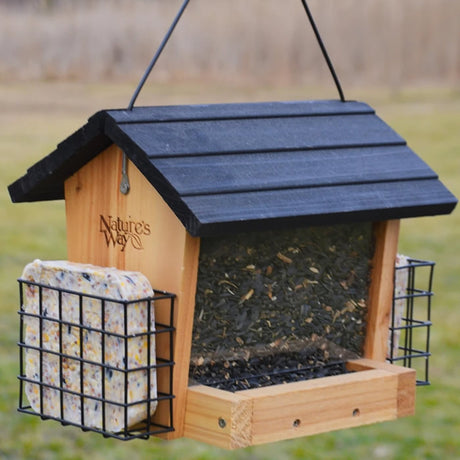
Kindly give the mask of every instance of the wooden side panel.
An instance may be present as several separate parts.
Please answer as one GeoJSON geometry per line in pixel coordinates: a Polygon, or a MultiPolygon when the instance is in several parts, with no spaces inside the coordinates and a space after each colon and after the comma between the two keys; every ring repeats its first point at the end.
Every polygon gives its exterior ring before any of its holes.
{"type": "Polygon", "coordinates": [[[387,345],[394,288],[394,272],[395,262],[398,246],[399,231],[400,223],[398,220],[379,222],[374,224],[375,246],[375,250],[372,265],[371,285],[369,291],[369,302],[368,309],[367,330],[364,348],[364,357],[374,360],[381,361],[385,361],[387,354],[387,345]]]}
{"type": "MultiPolygon", "coordinates": [[[[127,195],[120,194],[119,187],[121,178],[122,152],[114,144],[82,168],[65,182],[65,187],[69,261],[79,262],[139,271],[146,275],[154,288],[169,291],[177,294],[174,322],[177,331],[174,346],[174,359],[175,363],[173,391],[176,397],[174,401],[174,425],[177,431],[168,437],[180,437],[182,433],[187,386],[199,248],[199,239],[191,237],[167,205],[132,163],[128,162],[128,172],[131,188],[127,195]]],[[[160,404],[155,417],[157,421],[167,422],[167,404],[160,404]]],[[[168,356],[169,342],[160,337],[157,349],[160,356],[168,356]]],[[[167,323],[169,310],[161,308],[156,308],[157,320],[167,323]]],[[[167,374],[160,371],[158,387],[166,385],[167,374]]]]}
{"type": "Polygon", "coordinates": [[[388,372],[380,370],[370,370],[370,371],[329,378],[320,379],[306,383],[302,382],[263,389],[254,396],[253,433],[252,438],[253,444],[259,444],[309,435],[340,429],[359,426],[396,418],[397,379],[388,372]]]}
{"type": "Polygon", "coordinates": [[[232,393],[203,386],[191,386],[188,391],[185,436],[229,449],[272,442],[395,419],[410,414],[409,407],[415,401],[410,395],[415,392],[415,382],[412,370],[364,359],[349,362],[349,368],[355,373],[232,393]],[[402,400],[409,395],[407,406],[402,400]],[[218,425],[222,418],[226,423],[218,425]]]}

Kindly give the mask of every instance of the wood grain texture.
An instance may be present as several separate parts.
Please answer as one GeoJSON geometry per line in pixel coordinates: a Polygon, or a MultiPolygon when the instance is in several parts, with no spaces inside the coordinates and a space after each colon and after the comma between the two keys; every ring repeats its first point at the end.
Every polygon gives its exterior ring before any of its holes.
{"type": "Polygon", "coordinates": [[[364,357],[378,361],[386,361],[388,342],[388,335],[394,291],[394,279],[395,261],[398,248],[400,222],[396,220],[374,223],[375,248],[371,271],[371,281],[368,298],[369,300],[368,310],[367,327],[364,349],[364,357]]]}
{"type": "Polygon", "coordinates": [[[252,402],[250,398],[246,398],[242,393],[232,393],[200,385],[189,387],[187,399],[184,436],[193,439],[212,444],[225,449],[233,449],[247,447],[252,444],[252,402]]]}
{"type": "MultiPolygon", "coordinates": [[[[199,239],[190,236],[176,217],[135,166],[129,163],[128,168],[131,189],[127,196],[118,192],[121,176],[122,153],[118,147],[111,146],[65,182],[68,247],[68,259],[72,261],[139,271],[145,274],[154,288],[172,292],[177,295],[174,322],[176,329],[174,340],[174,360],[177,364],[174,370],[173,392],[175,396],[174,405],[174,423],[176,431],[167,437],[178,437],[182,435],[185,401],[188,382],[188,374],[199,249],[199,239]],[[117,242],[119,237],[123,243],[123,237],[128,238],[125,247],[117,242]],[[102,218],[113,225],[111,234],[102,218]],[[118,231],[119,226],[129,228],[128,232],[118,231]],[[136,239],[130,234],[138,232],[136,239]]],[[[154,419],[158,422],[168,422],[169,416],[167,404],[160,403],[154,419]]],[[[157,352],[158,356],[169,356],[169,343],[165,337],[159,337],[157,352]]],[[[160,308],[156,309],[157,320],[167,324],[169,320],[169,309],[160,308]]],[[[168,387],[167,372],[158,371],[159,389],[168,387]]]]}
{"type": "Polygon", "coordinates": [[[398,389],[397,412],[398,418],[414,415],[415,411],[416,389],[416,370],[401,366],[393,365],[386,362],[381,362],[365,359],[358,360],[350,361],[346,364],[348,369],[354,371],[358,371],[373,369],[383,369],[396,375],[398,380],[398,389]]]}
{"type": "Polygon", "coordinates": [[[355,360],[348,365],[355,373],[231,393],[199,385],[190,387],[188,391],[185,436],[229,449],[272,442],[395,419],[401,416],[409,415],[413,409],[414,399],[409,397],[404,408],[401,401],[405,396],[414,394],[415,388],[414,371],[383,363],[376,363],[370,360],[355,360]],[[219,426],[219,419],[225,420],[225,426],[219,426]],[[235,425],[233,417],[239,417],[235,425]]]}

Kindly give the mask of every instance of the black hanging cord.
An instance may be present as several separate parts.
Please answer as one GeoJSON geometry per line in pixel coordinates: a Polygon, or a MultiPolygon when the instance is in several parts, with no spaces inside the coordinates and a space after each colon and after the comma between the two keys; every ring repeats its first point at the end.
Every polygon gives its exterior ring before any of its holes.
{"type": "Polygon", "coordinates": [[[151,72],[162,52],[173,32],[175,28],[187,6],[190,0],[185,0],[182,5],[179,11],[173,21],[170,27],[149,65],[137,87],[132,97],[127,110],[132,110],[136,100],[145,83],[151,72]]]}
{"type": "MultiPolygon", "coordinates": [[[[145,83],[163,50],[172,34],[182,15],[191,0],[184,0],[182,5],[164,38],[146,70],[135,91],[128,106],[128,110],[132,110],[136,100],[145,83]]],[[[301,0],[311,25],[324,58],[325,59],[333,78],[340,97],[341,102],[345,102],[345,98],[338,78],[321,37],[317,28],[306,0],[301,0]]]]}
{"type": "Polygon", "coordinates": [[[345,102],[345,98],[339,81],[337,76],[324,44],[317,28],[310,10],[306,0],[301,0],[311,25],[314,32],[319,45],[330,71],[333,78],[341,100],[343,102],[345,102]]]}

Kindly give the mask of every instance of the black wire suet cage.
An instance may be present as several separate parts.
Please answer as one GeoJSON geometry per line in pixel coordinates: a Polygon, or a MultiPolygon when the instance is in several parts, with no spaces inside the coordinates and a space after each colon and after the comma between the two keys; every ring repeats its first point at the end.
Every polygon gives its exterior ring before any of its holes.
{"type": "Polygon", "coordinates": [[[405,286],[401,289],[395,289],[390,329],[389,352],[388,361],[393,364],[400,364],[405,367],[415,368],[417,372],[417,385],[422,386],[430,384],[429,378],[430,338],[432,298],[434,294],[432,288],[433,282],[434,262],[408,258],[407,262],[395,267],[395,285],[397,285],[398,274],[405,273],[404,282],[405,286]]]}
{"type": "Polygon", "coordinates": [[[20,362],[19,377],[20,386],[18,411],[39,416],[44,420],[51,420],[122,440],[147,439],[152,435],[173,431],[172,409],[173,399],[173,340],[174,294],[155,290],[153,297],[127,301],[101,297],[49,286],[20,279],[20,331],[19,344],[20,362]],[[141,310],[146,319],[144,330],[134,332],[128,328],[133,309],[141,310]],[[169,404],[169,420],[158,422],[151,418],[158,404],[169,404]],[[118,313],[121,329],[114,332],[108,325],[107,317],[109,308],[118,313]],[[154,344],[160,340],[168,341],[167,356],[160,356],[154,344]],[[33,308],[25,308],[25,298],[31,292],[37,301],[33,308]],[[71,314],[67,313],[66,304],[71,298],[78,307],[71,314]],[[161,317],[170,319],[165,323],[154,321],[159,309],[163,309],[161,317]],[[49,311],[49,299],[52,295],[54,312],[49,311]]]}

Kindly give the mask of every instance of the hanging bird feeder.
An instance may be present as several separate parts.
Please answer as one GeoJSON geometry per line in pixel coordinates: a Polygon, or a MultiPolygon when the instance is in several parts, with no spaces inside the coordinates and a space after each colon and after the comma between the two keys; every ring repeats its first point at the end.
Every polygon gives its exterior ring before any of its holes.
{"type": "MultiPolygon", "coordinates": [[[[396,277],[397,295],[394,281],[400,219],[450,213],[458,202],[433,172],[408,146],[405,140],[376,115],[368,104],[345,100],[305,1],[302,1],[338,87],[340,100],[134,107],[137,95],[189,1],[185,2],[127,109],[100,111],[8,188],[13,202],[66,199],[68,262],[36,262],[27,267],[21,280],[21,391],[20,410],[123,439],[157,435],[169,439],[186,436],[229,449],[395,419],[414,413],[416,371],[392,363],[400,362],[400,349],[409,365],[417,350],[405,337],[417,320],[399,309],[414,298],[413,268],[422,262],[405,260],[396,277]]],[[[430,299],[431,288],[416,292],[430,299]]],[[[417,326],[430,327],[429,318],[417,326]]]]}

